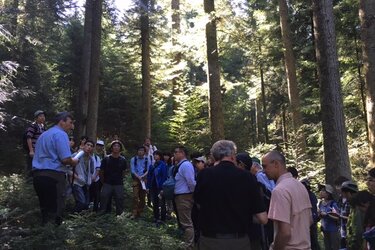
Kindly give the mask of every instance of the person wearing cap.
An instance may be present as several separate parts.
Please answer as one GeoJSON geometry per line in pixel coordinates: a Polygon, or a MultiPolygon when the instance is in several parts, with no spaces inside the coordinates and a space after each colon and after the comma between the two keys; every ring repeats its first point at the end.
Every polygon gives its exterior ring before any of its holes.
{"type": "Polygon", "coordinates": [[[339,208],[340,208],[340,238],[341,236],[340,245],[340,249],[343,249],[347,248],[346,240],[347,236],[347,223],[350,212],[350,206],[349,202],[353,195],[358,192],[358,185],[351,181],[346,181],[342,183],[341,188],[341,194],[343,199],[343,203],[342,204],[339,208]]]}
{"type": "Polygon", "coordinates": [[[42,216],[42,223],[44,224],[48,222],[51,214],[54,218],[57,225],[61,224],[65,205],[65,192],[66,188],[65,173],[65,169],[64,165],[77,166],[78,160],[71,157],[68,134],[73,127],[73,119],[70,113],[66,112],[62,112],[57,114],[54,120],[56,125],[41,134],[36,143],[35,152],[32,163],[33,169],[33,177],[34,187],[38,197],[42,216]]]}
{"type": "Polygon", "coordinates": [[[42,133],[46,131],[45,122],[45,112],[41,110],[37,110],[34,114],[34,122],[28,126],[27,130],[26,131],[27,154],[27,168],[26,170],[29,174],[32,168],[32,160],[35,153],[35,146],[36,142],[42,133]]]}
{"type": "Polygon", "coordinates": [[[335,250],[339,249],[340,244],[339,231],[339,213],[340,211],[336,201],[335,201],[333,196],[334,194],[334,189],[331,185],[327,184],[322,184],[324,185],[320,185],[319,191],[320,191],[319,195],[321,200],[318,205],[318,212],[321,219],[321,228],[323,233],[324,239],[324,245],[326,250],[335,250]]]}
{"type": "Polygon", "coordinates": [[[196,172],[197,174],[201,171],[206,167],[206,158],[204,156],[200,156],[195,158],[194,157],[195,162],[194,166],[197,172],[196,172]]]}
{"type": "Polygon", "coordinates": [[[250,241],[248,235],[249,224],[253,217],[261,224],[266,224],[268,220],[266,211],[256,179],[248,172],[236,166],[236,146],[234,142],[226,140],[220,140],[213,144],[211,151],[213,157],[218,164],[214,167],[206,168],[198,175],[196,187],[194,193],[194,199],[198,206],[199,210],[200,225],[201,235],[199,243],[199,249],[250,249],[250,241]]]}
{"type": "Polygon", "coordinates": [[[110,147],[111,154],[107,156],[101,161],[100,172],[100,178],[103,184],[101,192],[100,201],[100,212],[103,213],[109,212],[108,208],[108,204],[114,195],[115,201],[116,211],[116,215],[121,215],[124,210],[124,190],[123,181],[127,164],[125,159],[120,153],[123,148],[122,144],[119,140],[115,140],[111,142],[110,147]]]}
{"type": "Polygon", "coordinates": [[[276,180],[276,187],[273,189],[271,198],[270,207],[268,213],[268,218],[274,221],[274,240],[269,249],[295,249],[306,250],[311,249],[310,238],[310,226],[312,222],[311,205],[306,188],[297,180],[292,177],[292,174],[287,171],[285,157],[279,152],[275,150],[269,152],[262,157],[262,166],[268,178],[271,179],[276,180]]]}

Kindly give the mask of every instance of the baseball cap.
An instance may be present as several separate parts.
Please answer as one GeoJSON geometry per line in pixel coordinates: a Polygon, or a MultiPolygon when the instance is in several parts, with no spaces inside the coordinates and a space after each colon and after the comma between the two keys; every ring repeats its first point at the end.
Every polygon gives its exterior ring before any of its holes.
{"type": "Polygon", "coordinates": [[[206,163],[206,161],[205,157],[201,156],[193,159],[196,159],[194,160],[200,161],[204,163],[206,163]]]}
{"type": "Polygon", "coordinates": [[[236,157],[237,161],[241,162],[245,165],[246,165],[247,168],[250,169],[252,165],[252,159],[249,155],[248,153],[244,152],[242,153],[238,153],[236,157]]]}
{"type": "Polygon", "coordinates": [[[354,192],[358,192],[358,188],[357,184],[351,181],[347,181],[343,182],[341,186],[341,190],[346,190],[344,189],[349,190],[354,192]]]}
{"type": "Polygon", "coordinates": [[[321,186],[320,191],[323,187],[324,189],[327,193],[334,194],[334,189],[331,185],[327,184],[322,184],[321,183],[320,188],[321,186]]]}
{"type": "Polygon", "coordinates": [[[96,144],[102,146],[104,146],[105,145],[103,140],[97,140],[96,144]]]}
{"type": "Polygon", "coordinates": [[[44,114],[45,116],[45,112],[41,110],[37,110],[34,114],[34,117],[37,118],[40,114],[44,114]]]}

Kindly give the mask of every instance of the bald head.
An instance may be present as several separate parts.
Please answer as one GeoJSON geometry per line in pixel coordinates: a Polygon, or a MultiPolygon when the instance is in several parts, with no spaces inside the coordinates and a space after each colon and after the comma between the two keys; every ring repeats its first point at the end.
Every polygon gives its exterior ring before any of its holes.
{"type": "Polygon", "coordinates": [[[267,154],[262,157],[262,164],[264,171],[268,177],[270,179],[277,180],[279,176],[287,172],[286,167],[286,161],[284,156],[279,152],[275,150],[268,152],[267,154]]]}
{"type": "Polygon", "coordinates": [[[280,164],[286,168],[286,161],[285,156],[278,151],[274,150],[269,152],[263,157],[267,157],[270,161],[276,161],[280,162],[280,164]]]}

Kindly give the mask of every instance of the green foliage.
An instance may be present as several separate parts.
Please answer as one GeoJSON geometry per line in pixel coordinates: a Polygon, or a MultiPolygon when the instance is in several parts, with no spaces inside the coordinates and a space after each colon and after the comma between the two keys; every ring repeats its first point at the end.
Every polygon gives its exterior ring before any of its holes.
{"type": "MultiPolygon", "coordinates": [[[[133,221],[126,217],[127,212],[120,216],[114,216],[114,214],[107,214],[100,217],[94,213],[89,212],[73,215],[66,215],[67,218],[59,228],[50,223],[43,227],[40,226],[40,218],[37,199],[32,184],[25,182],[22,176],[18,175],[0,178],[0,221],[2,228],[7,228],[7,233],[3,233],[0,238],[0,243],[3,249],[93,249],[183,249],[181,241],[174,221],[157,228],[151,221],[151,212],[147,211],[144,219],[133,221]]],[[[130,181],[127,180],[126,184],[127,209],[130,209],[130,198],[131,194],[130,181]]]]}

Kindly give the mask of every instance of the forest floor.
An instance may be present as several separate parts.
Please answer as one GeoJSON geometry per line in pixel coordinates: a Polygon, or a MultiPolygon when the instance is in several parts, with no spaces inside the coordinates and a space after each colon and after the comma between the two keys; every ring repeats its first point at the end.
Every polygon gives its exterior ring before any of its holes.
{"type": "MultiPolygon", "coordinates": [[[[165,224],[158,227],[152,221],[152,216],[151,209],[148,208],[142,217],[136,220],[131,220],[126,216],[130,213],[131,195],[131,190],[129,177],[126,178],[125,185],[125,212],[122,216],[117,216],[113,213],[100,216],[90,211],[83,212],[79,214],[66,213],[63,224],[59,226],[52,224],[41,226],[40,213],[37,196],[36,195],[31,181],[25,181],[24,175],[12,174],[14,175],[0,177],[0,248],[3,249],[144,249],[182,249],[181,234],[177,228],[175,217],[165,224]]],[[[72,198],[67,201],[67,211],[71,210],[74,205],[74,201],[72,198]]]]}

